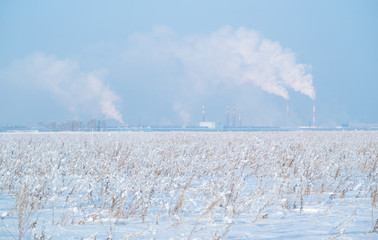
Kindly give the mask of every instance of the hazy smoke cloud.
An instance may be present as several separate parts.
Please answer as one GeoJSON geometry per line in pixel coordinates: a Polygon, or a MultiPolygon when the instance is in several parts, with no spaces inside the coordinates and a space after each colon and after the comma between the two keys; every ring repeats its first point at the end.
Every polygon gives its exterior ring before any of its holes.
{"type": "Polygon", "coordinates": [[[265,38],[257,32],[243,28],[239,28],[235,30],[230,27],[224,27],[209,35],[199,35],[182,38],[178,38],[173,32],[166,28],[162,27],[157,27],[151,34],[135,34],[131,39],[132,47],[128,54],[130,57],[147,57],[159,59],[172,59],[179,60],[183,66],[194,90],[201,91],[207,87],[216,85],[221,83],[235,85],[241,85],[249,82],[255,84],[265,91],[282,97],[285,99],[289,99],[288,87],[315,100],[315,91],[313,85],[313,76],[307,71],[311,66],[303,64],[297,64],[295,54],[288,49],[283,48],[278,42],[274,42],[265,38]]]}
{"type": "Polygon", "coordinates": [[[43,53],[36,53],[22,59],[14,61],[7,72],[8,78],[13,80],[26,87],[34,87],[44,89],[49,91],[56,97],[68,105],[70,111],[75,112],[81,111],[98,109],[108,118],[115,119],[122,123],[122,116],[115,106],[115,102],[120,98],[115,94],[103,83],[102,78],[106,71],[99,71],[87,72],[83,71],[77,63],[69,59],[60,60],[52,56],[47,55],[43,53]]]}
{"type": "Polygon", "coordinates": [[[185,109],[179,102],[175,102],[173,105],[173,110],[179,115],[182,120],[184,125],[187,125],[190,121],[190,115],[185,109]]]}

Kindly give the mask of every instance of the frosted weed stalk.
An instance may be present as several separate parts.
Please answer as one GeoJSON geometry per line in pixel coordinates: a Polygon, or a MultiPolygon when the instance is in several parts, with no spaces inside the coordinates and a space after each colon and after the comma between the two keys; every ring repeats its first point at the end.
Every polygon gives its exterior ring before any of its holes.
{"type": "MultiPolygon", "coordinates": [[[[2,232],[10,231],[15,236],[30,236],[37,230],[47,237],[52,236],[60,227],[82,229],[99,224],[99,233],[88,235],[100,238],[118,238],[134,236],[159,238],[159,233],[178,238],[215,238],[240,237],[239,223],[248,224],[252,234],[257,225],[274,218],[274,212],[283,211],[292,214],[305,214],[309,207],[322,206],[322,211],[312,216],[312,221],[316,221],[326,214],[339,214],[335,206],[339,202],[352,205],[363,199],[371,199],[371,225],[364,229],[374,235],[377,230],[377,219],[376,215],[377,195],[376,179],[377,173],[377,151],[378,137],[376,132],[309,132],[267,133],[89,133],[0,134],[0,189],[2,195],[6,194],[14,198],[13,206],[1,221],[7,224],[12,217],[20,220],[2,232]],[[140,230],[132,230],[137,225],[140,230]]],[[[349,222],[358,216],[361,207],[356,207],[350,212],[344,212],[343,218],[329,230],[330,237],[341,230],[346,227],[349,222]]],[[[84,229],[81,234],[87,234],[84,229]]]]}

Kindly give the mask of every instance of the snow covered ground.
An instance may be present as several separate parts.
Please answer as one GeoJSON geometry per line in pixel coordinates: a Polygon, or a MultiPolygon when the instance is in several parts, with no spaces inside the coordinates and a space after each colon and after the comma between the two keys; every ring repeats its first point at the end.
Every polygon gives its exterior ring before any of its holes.
{"type": "Polygon", "coordinates": [[[123,133],[0,133],[0,239],[194,239],[378,239],[378,182],[378,132],[284,132],[218,133],[176,132],[166,133],[123,133]]]}

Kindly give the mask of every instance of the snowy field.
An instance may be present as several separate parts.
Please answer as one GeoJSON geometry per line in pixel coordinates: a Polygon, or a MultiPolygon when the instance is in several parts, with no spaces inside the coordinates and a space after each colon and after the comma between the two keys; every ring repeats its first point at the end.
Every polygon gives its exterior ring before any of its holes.
{"type": "Polygon", "coordinates": [[[378,239],[378,132],[288,132],[210,133],[176,132],[168,133],[6,133],[0,134],[0,239],[255,239],[378,239]]]}

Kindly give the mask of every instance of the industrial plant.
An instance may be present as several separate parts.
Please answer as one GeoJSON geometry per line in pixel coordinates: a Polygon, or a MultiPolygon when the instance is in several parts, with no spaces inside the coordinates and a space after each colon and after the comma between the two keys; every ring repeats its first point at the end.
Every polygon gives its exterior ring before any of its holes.
{"type": "MultiPolygon", "coordinates": [[[[246,126],[242,124],[242,112],[237,112],[237,108],[234,103],[231,110],[230,104],[225,106],[225,122],[207,119],[206,114],[206,108],[204,104],[202,106],[202,119],[196,123],[190,126],[164,126],[144,124],[131,125],[110,119],[104,120],[94,119],[89,119],[88,121],[68,120],[59,122],[53,121],[47,123],[43,122],[33,122],[22,124],[6,124],[0,125],[0,132],[97,132],[132,131],[138,132],[139,131],[147,132],[156,131],[200,131],[217,132],[260,131],[322,131],[345,130],[378,130],[378,124],[360,124],[356,123],[352,124],[344,123],[339,126],[330,127],[318,126],[316,122],[316,104],[314,99],[312,109],[312,123],[306,126],[246,126]]],[[[290,110],[289,100],[286,103],[286,116],[289,120],[290,110]]]]}

